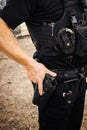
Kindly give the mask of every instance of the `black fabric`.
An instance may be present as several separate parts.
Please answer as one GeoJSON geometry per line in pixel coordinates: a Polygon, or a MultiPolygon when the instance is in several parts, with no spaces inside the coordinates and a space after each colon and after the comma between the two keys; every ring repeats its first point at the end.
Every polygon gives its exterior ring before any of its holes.
{"type": "Polygon", "coordinates": [[[13,29],[17,26],[23,22],[27,22],[26,21],[30,22],[32,21],[38,23],[38,22],[40,23],[44,21],[46,22],[47,21],[55,21],[61,17],[63,13],[63,5],[60,0],[55,0],[55,2],[52,0],[37,0],[39,1],[33,0],[9,0],[9,2],[8,2],[6,7],[4,9],[2,13],[2,20],[3,18],[12,29],[13,29]]]}
{"type": "Polygon", "coordinates": [[[39,109],[39,118],[40,126],[39,130],[55,130],[53,129],[58,130],[80,130],[82,119],[83,112],[84,106],[85,94],[86,84],[84,79],[82,79],[77,81],[66,83],[59,83],[59,81],[56,89],[56,90],[54,94],[50,100],[48,104],[48,105],[44,111],[41,109],[39,109]],[[67,92],[72,91],[72,95],[69,100],[71,100],[71,101],[70,105],[68,102],[68,98],[64,97],[63,98],[63,93],[69,93],[67,92]]]}
{"type": "Polygon", "coordinates": [[[32,15],[32,10],[34,10],[34,4],[35,6],[34,1],[35,0],[9,0],[9,3],[8,1],[7,5],[3,10],[2,15],[2,19],[4,19],[9,26],[13,29],[23,22],[25,22],[29,17],[30,19],[31,13],[32,15]]]}
{"type": "Polygon", "coordinates": [[[0,16],[1,18],[2,10],[2,9],[0,9],[0,16]]]}
{"type": "Polygon", "coordinates": [[[44,56],[37,53],[34,55],[35,60],[36,59],[39,59],[39,62],[43,63],[47,68],[52,69],[58,69],[71,68],[77,67],[77,63],[76,65],[74,65],[70,62],[70,60],[71,62],[70,57],[62,56],[64,57],[52,56],[44,56]]]}

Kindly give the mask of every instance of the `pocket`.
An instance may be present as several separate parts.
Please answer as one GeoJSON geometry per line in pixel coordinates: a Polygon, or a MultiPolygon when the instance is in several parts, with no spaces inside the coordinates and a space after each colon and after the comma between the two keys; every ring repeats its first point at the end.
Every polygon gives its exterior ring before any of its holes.
{"type": "Polygon", "coordinates": [[[62,83],[57,83],[58,85],[55,92],[55,98],[54,98],[56,103],[60,105],[62,106],[60,107],[64,107],[64,104],[66,108],[67,105],[71,105],[70,106],[74,104],[74,103],[77,99],[79,95],[79,86],[80,82],[78,79],[77,81],[66,83],[60,82],[62,83]]]}
{"type": "Polygon", "coordinates": [[[79,25],[81,26],[77,26],[76,29],[76,44],[75,53],[76,55],[81,57],[86,56],[87,56],[87,26],[83,25],[85,26],[79,25]]]}

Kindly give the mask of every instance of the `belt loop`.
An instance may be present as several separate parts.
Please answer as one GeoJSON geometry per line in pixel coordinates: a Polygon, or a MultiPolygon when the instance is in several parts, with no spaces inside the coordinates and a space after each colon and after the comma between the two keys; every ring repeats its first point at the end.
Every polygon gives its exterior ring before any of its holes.
{"type": "Polygon", "coordinates": [[[82,66],[79,73],[80,78],[83,79],[85,78],[85,68],[86,67],[82,66]]]}

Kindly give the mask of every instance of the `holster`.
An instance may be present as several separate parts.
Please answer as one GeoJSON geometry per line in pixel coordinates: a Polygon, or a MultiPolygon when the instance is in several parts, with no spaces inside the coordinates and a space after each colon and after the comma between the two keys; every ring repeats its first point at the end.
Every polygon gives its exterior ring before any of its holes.
{"type": "Polygon", "coordinates": [[[38,106],[40,107],[38,108],[44,109],[45,108],[47,104],[54,92],[56,88],[57,84],[56,79],[53,77],[47,74],[46,74],[45,78],[43,82],[43,94],[41,97],[38,90],[38,85],[33,83],[34,88],[34,92],[33,101],[32,99],[33,104],[37,105],[38,106]]]}

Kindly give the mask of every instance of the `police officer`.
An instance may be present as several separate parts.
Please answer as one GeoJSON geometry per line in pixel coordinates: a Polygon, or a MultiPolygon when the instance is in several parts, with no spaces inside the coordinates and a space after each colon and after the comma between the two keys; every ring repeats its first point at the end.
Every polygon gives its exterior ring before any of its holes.
{"type": "MultiPolygon", "coordinates": [[[[84,106],[85,90],[85,79],[83,74],[82,71],[84,68],[82,69],[82,65],[78,64],[77,59],[74,60],[74,56],[71,50],[69,55],[67,50],[62,50],[62,48],[64,47],[60,45],[61,39],[58,46],[55,45],[56,41],[55,37],[59,31],[63,33],[66,37],[66,29],[61,31],[60,30],[64,28],[68,28],[68,31],[69,35],[67,35],[70,39],[68,38],[69,41],[71,38],[71,34],[74,34],[73,31],[69,31],[73,28],[72,27],[69,17],[69,10],[67,14],[65,11],[64,5],[62,0],[37,0],[39,1],[33,0],[10,0],[7,5],[3,10],[2,15],[0,19],[0,50],[13,59],[22,65],[23,65],[27,72],[27,74],[30,80],[35,83],[38,84],[38,90],[40,95],[43,95],[43,81],[45,77],[46,73],[54,77],[59,77],[58,76],[58,72],[60,72],[60,81],[57,81],[57,86],[55,91],[53,95],[50,99],[45,109],[44,110],[39,108],[39,130],[80,130],[82,119],[84,106]],[[33,42],[36,47],[37,51],[34,55],[34,59],[38,59],[39,62],[38,62],[29,56],[18,46],[18,42],[17,41],[9,29],[13,29],[23,22],[26,22],[26,24],[30,33],[33,42]],[[68,80],[63,80],[62,82],[61,78],[65,78],[67,79],[68,76],[68,80]],[[59,44],[60,46],[58,49],[59,44]],[[67,52],[67,54],[64,53],[67,52]]],[[[75,9],[78,15],[78,19],[80,19],[83,11],[82,9],[82,5],[81,1],[77,0],[66,0],[66,2],[69,2],[69,5],[66,4],[67,9],[72,6],[74,11],[75,9]]],[[[70,47],[71,43],[67,43],[65,48],[70,47]]],[[[66,40],[64,36],[65,41],[67,41],[66,40]]],[[[73,36],[74,39],[74,35],[73,36]]]]}

